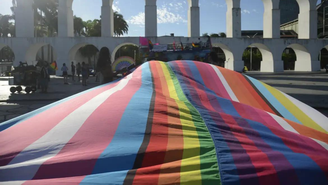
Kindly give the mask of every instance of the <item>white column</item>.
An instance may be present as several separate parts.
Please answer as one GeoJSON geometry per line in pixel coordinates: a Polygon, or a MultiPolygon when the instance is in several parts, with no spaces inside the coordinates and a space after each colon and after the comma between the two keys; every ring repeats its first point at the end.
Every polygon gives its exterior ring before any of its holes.
{"type": "Polygon", "coordinates": [[[113,37],[114,31],[114,15],[112,7],[113,1],[114,0],[103,0],[102,8],[101,23],[101,33],[102,37],[113,37]]]}
{"type": "Polygon", "coordinates": [[[145,6],[145,37],[157,37],[157,9],[156,0],[145,0],[146,5],[145,6]]]}
{"type": "Polygon", "coordinates": [[[32,6],[33,2],[33,0],[17,0],[17,6],[14,11],[15,11],[15,17],[16,33],[16,37],[34,37],[34,11],[32,6]]]}
{"type": "Polygon", "coordinates": [[[191,37],[199,37],[200,35],[200,15],[199,0],[188,0],[189,4],[188,15],[188,36],[191,37]]]}
{"type": "Polygon", "coordinates": [[[264,34],[263,38],[280,38],[280,17],[279,0],[262,0],[264,4],[263,26],[264,34]]]}
{"type": "Polygon", "coordinates": [[[236,38],[241,37],[241,13],[240,4],[240,0],[226,0],[227,6],[226,20],[227,38],[236,38]]]}
{"type": "Polygon", "coordinates": [[[313,39],[317,38],[317,21],[316,0],[297,0],[299,4],[300,10],[300,12],[298,16],[298,23],[299,29],[298,38],[301,39],[313,39]]]}
{"type": "Polygon", "coordinates": [[[72,6],[73,0],[59,0],[58,15],[58,36],[61,37],[74,37],[74,22],[72,6]]]}

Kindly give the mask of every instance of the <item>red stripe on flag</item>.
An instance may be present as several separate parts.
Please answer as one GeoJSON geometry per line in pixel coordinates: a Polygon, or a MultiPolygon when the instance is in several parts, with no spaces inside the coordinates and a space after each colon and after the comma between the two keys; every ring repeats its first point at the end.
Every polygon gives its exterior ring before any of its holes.
{"type": "Polygon", "coordinates": [[[17,155],[27,147],[36,141],[53,128],[59,123],[66,117],[78,108],[102,92],[116,85],[117,84],[112,84],[107,86],[93,90],[90,92],[86,93],[55,106],[26,120],[21,123],[3,131],[0,134],[0,144],[1,148],[5,148],[5,150],[0,150],[0,166],[7,165],[17,155]]]}
{"type": "MultiPolygon", "coordinates": [[[[133,80],[130,80],[126,86],[121,90],[116,92],[112,95],[94,111],[79,130],[63,149],[54,157],[46,161],[39,169],[37,173],[34,177],[34,179],[47,179],[42,183],[57,182],[54,178],[58,178],[74,176],[78,176],[74,181],[81,182],[85,176],[91,174],[98,159],[101,154],[111,142],[126,108],[134,94],[140,89],[142,83],[141,78],[141,68],[138,68],[133,74],[133,80]],[[54,179],[54,181],[50,180],[54,179]]],[[[35,182],[31,181],[29,182],[32,184],[35,182]]]]}

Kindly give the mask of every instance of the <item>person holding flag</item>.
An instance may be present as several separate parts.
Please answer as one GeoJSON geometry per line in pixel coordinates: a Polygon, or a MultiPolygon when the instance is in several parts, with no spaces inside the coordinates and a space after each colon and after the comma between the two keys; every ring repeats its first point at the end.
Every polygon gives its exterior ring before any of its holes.
{"type": "Polygon", "coordinates": [[[148,39],[149,48],[150,52],[153,48],[153,45],[151,41],[151,40],[148,39]]]}
{"type": "Polygon", "coordinates": [[[53,61],[50,66],[53,70],[57,71],[58,69],[58,67],[56,61],[53,61]]]}

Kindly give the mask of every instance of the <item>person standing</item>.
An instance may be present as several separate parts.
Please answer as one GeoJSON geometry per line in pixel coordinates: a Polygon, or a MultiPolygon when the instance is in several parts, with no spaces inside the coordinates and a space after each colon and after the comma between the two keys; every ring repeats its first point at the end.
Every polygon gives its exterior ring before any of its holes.
{"type": "Polygon", "coordinates": [[[74,82],[75,80],[75,74],[76,68],[74,64],[74,62],[72,62],[71,65],[72,79],[74,82]]]}
{"type": "Polygon", "coordinates": [[[64,63],[61,69],[63,73],[64,80],[64,84],[68,84],[68,69],[65,63],[64,63]]]}
{"type": "Polygon", "coordinates": [[[40,79],[39,77],[41,89],[42,94],[43,93],[47,93],[48,85],[48,81],[49,83],[50,78],[47,68],[44,66],[43,66],[40,72],[40,79]]]}
{"type": "Polygon", "coordinates": [[[97,64],[97,71],[101,72],[103,77],[102,82],[102,84],[108,83],[113,81],[114,74],[113,74],[110,57],[110,53],[108,48],[102,48],[99,53],[99,56],[97,64]]]}
{"type": "Polygon", "coordinates": [[[79,83],[81,79],[80,78],[82,67],[81,69],[81,65],[82,64],[78,63],[76,68],[76,72],[78,77],[78,81],[79,83]]]}
{"type": "Polygon", "coordinates": [[[89,74],[88,71],[87,65],[83,62],[82,65],[82,70],[81,68],[82,74],[82,86],[87,86],[87,79],[89,74]]]}

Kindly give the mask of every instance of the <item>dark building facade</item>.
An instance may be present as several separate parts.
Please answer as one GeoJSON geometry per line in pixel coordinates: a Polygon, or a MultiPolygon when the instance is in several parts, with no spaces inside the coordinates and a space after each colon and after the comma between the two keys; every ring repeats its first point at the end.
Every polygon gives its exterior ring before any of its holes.
{"type": "Polygon", "coordinates": [[[280,11],[281,17],[280,15],[281,24],[285,24],[286,23],[294,20],[298,18],[299,11],[299,7],[297,1],[295,0],[280,0],[280,11]]]}

